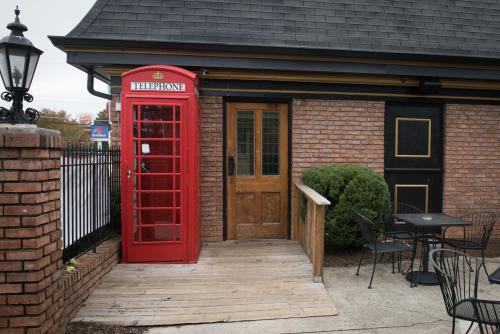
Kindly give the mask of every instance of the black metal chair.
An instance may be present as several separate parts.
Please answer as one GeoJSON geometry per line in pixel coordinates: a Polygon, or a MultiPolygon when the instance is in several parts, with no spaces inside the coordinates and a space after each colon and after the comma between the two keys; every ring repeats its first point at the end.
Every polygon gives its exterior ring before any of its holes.
{"type": "MultiPolygon", "coordinates": [[[[406,223],[397,221],[394,217],[390,217],[388,221],[385,225],[385,230],[384,235],[388,238],[394,239],[398,241],[407,242],[412,241],[413,245],[413,251],[409,267],[406,271],[402,271],[403,274],[413,270],[414,261],[415,261],[418,242],[424,242],[429,245],[436,245],[441,244],[441,227],[428,227],[424,229],[416,230],[414,226],[406,223]]],[[[412,205],[405,203],[398,202],[395,207],[392,202],[390,207],[394,208],[394,213],[409,214],[416,214],[423,213],[423,211],[412,205]]],[[[401,271],[401,254],[398,255],[398,271],[401,271]]],[[[394,262],[394,256],[393,258],[393,264],[394,262]]]]}
{"type": "MultiPolygon", "coordinates": [[[[387,253],[399,253],[407,251],[412,251],[412,248],[408,246],[397,241],[381,241],[377,240],[377,236],[375,224],[370,220],[364,216],[358,213],[354,213],[354,219],[357,223],[361,232],[363,239],[367,242],[364,246],[374,255],[373,260],[373,268],[368,288],[371,289],[372,287],[372,283],[377,262],[377,255],[387,253]]],[[[362,252],[356,274],[358,277],[360,268],[364,255],[362,252]]]]}
{"type": "MultiPolygon", "coordinates": [[[[412,264],[416,253],[416,244],[415,242],[416,236],[414,227],[404,222],[398,221],[391,215],[385,223],[384,230],[385,241],[388,238],[393,239],[397,241],[403,242],[407,242],[411,241],[413,244],[412,264]]],[[[397,203],[396,207],[391,201],[390,205],[394,213],[410,214],[413,213],[422,213],[422,211],[416,207],[409,204],[403,203],[397,203]]],[[[401,272],[401,252],[398,255],[398,272],[401,272]]],[[[394,263],[395,259],[393,254],[392,260],[393,264],[393,274],[394,272],[394,263]]]]}
{"type": "Polygon", "coordinates": [[[430,261],[434,267],[439,280],[441,290],[447,312],[453,319],[452,328],[452,333],[455,333],[455,325],[456,319],[460,319],[472,322],[467,333],[472,329],[474,323],[478,323],[481,334],[488,333],[497,333],[500,325],[500,302],[481,299],[477,298],[479,278],[479,273],[484,263],[481,258],[476,258],[454,250],[446,249],[435,249],[430,252],[430,261]]]}
{"type": "MultiPolygon", "coordinates": [[[[462,216],[461,219],[472,222],[472,225],[461,227],[462,231],[462,236],[446,238],[446,232],[451,229],[446,227],[443,231],[443,236],[442,243],[464,252],[468,250],[480,250],[483,261],[484,263],[484,252],[487,247],[494,225],[496,222],[496,214],[492,212],[476,212],[462,216]]],[[[489,276],[485,265],[483,266],[487,276],[489,276]]]]}

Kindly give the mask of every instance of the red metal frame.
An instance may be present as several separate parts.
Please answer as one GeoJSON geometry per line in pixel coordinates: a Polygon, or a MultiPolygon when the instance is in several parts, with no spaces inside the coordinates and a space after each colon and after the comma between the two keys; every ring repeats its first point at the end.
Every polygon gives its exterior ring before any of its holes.
{"type": "Polygon", "coordinates": [[[122,74],[121,149],[122,167],[122,248],[123,262],[139,262],[188,263],[197,261],[201,246],[199,234],[199,131],[198,82],[196,74],[183,69],[169,66],[146,66],[122,74]],[[132,82],[148,82],[181,83],[185,84],[185,91],[180,92],[158,91],[135,91],[131,89],[132,82]],[[167,109],[172,108],[172,120],[141,120],[144,106],[157,107],[167,109]],[[172,137],[142,138],[143,126],[162,125],[172,133],[172,137]],[[154,147],[168,150],[168,146],[160,147],[157,143],[172,143],[169,154],[142,154],[140,149],[144,139],[154,147]],[[169,170],[158,172],[147,172],[148,168],[142,166],[142,161],[147,161],[152,166],[169,170]],[[160,228],[165,231],[164,240],[145,241],[151,236],[155,237],[160,228]],[[147,201],[148,206],[144,208],[142,201],[144,194],[152,194],[147,201]],[[161,180],[166,182],[163,189],[149,189],[154,187],[160,187],[161,180]],[[155,215],[164,219],[159,223],[153,219],[155,215]],[[137,106],[137,120],[134,121],[134,106],[137,106]],[[136,225],[134,225],[134,211],[137,211],[136,225]],[[134,140],[134,123],[137,130],[137,136],[134,140]],[[134,171],[134,159],[137,159],[137,170],[134,171]],[[176,142],[180,140],[178,155],[176,142]],[[147,184],[149,188],[145,190],[141,187],[147,184]],[[181,108],[177,119],[177,107],[181,108]],[[133,188],[135,176],[137,188],[133,188]],[[134,194],[136,194],[136,205],[134,205],[134,194]],[[177,140],[177,130],[181,132],[177,140]],[[137,150],[134,155],[134,144],[137,150]],[[138,239],[134,240],[134,233],[138,239]]]}

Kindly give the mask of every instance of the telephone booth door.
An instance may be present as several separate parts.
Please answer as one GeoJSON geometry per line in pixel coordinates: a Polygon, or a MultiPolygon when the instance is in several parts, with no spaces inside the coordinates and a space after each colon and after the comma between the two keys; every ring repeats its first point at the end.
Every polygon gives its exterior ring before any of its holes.
{"type": "Polygon", "coordinates": [[[122,147],[122,212],[123,258],[124,262],[196,262],[199,253],[198,178],[198,113],[195,93],[195,75],[184,70],[171,67],[156,66],[137,69],[123,74],[121,141],[122,147]],[[187,77],[185,72],[192,75],[187,77]]]}

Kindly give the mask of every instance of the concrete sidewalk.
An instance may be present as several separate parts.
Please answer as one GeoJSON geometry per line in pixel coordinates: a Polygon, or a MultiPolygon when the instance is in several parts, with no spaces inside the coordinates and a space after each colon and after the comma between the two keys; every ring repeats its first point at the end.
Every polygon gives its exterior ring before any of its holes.
{"type": "MultiPolygon", "coordinates": [[[[394,334],[418,334],[422,333],[431,334],[451,333],[451,319],[446,313],[439,286],[410,288],[409,284],[401,274],[391,274],[391,264],[382,264],[377,267],[372,290],[367,289],[371,271],[371,266],[362,266],[359,277],[355,276],[356,267],[336,268],[325,268],[325,285],[340,314],[336,316],[327,317],[293,318],[273,320],[205,324],[174,327],[159,327],[150,329],[147,334],[199,334],[215,333],[220,334],[239,333],[259,334],[266,333],[348,333],[379,334],[383,333],[394,334]]],[[[489,299],[500,300],[500,286],[489,284],[483,271],[479,295],[489,299]]],[[[487,259],[488,267],[494,269],[500,265],[500,258],[487,259]]],[[[465,333],[469,323],[459,321],[456,334],[465,333]]]]}

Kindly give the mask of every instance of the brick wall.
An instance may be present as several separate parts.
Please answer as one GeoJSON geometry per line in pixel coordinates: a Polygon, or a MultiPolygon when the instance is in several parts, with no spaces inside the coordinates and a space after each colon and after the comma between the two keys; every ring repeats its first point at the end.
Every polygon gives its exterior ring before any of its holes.
{"type": "Polygon", "coordinates": [[[294,180],[299,178],[305,169],[312,166],[333,163],[352,163],[364,165],[383,175],[384,164],[384,120],[385,106],[384,102],[349,101],[341,100],[320,100],[298,99],[293,101],[292,124],[292,172],[294,180]]]}
{"type": "Polygon", "coordinates": [[[0,333],[37,333],[56,332],[60,326],[62,299],[62,290],[59,278],[62,266],[60,215],[60,150],[62,141],[59,132],[27,126],[1,127],[0,128],[0,333]]]}
{"type": "Polygon", "coordinates": [[[200,125],[200,145],[201,149],[200,156],[200,184],[201,210],[200,214],[201,222],[201,236],[204,241],[221,241],[223,236],[223,147],[223,101],[221,97],[200,97],[200,110],[201,114],[200,125]]]}
{"type": "MultiPolygon", "coordinates": [[[[445,145],[444,202],[444,211],[452,215],[458,215],[479,210],[489,210],[500,213],[500,106],[474,105],[459,105],[451,104],[446,106],[445,129],[445,145]]],[[[492,235],[496,239],[500,238],[500,223],[497,223],[492,235]]]]}
{"type": "Polygon", "coordinates": [[[75,271],[71,272],[65,272],[61,278],[64,290],[64,309],[63,321],[66,322],[73,318],[82,304],[92,292],[103,278],[114,266],[118,262],[121,245],[120,237],[117,237],[106,241],[98,246],[95,253],[89,251],[78,258],[78,264],[75,271]]]}
{"type": "Polygon", "coordinates": [[[112,145],[120,145],[120,135],[121,137],[120,128],[120,115],[121,114],[116,111],[116,104],[117,102],[120,98],[120,94],[113,94],[109,109],[110,110],[111,128],[111,141],[112,145]]]}

